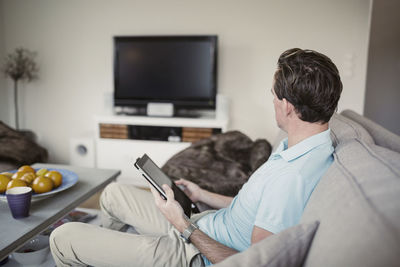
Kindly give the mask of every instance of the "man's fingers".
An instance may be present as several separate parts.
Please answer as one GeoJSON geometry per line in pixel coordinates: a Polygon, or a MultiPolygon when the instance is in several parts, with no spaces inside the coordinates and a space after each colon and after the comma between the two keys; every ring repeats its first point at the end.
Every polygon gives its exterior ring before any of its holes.
{"type": "Polygon", "coordinates": [[[164,201],[161,197],[159,192],[154,188],[152,187],[154,186],[150,186],[150,189],[152,193],[155,200],[155,202],[157,205],[163,203],[164,201]]]}
{"type": "Polygon", "coordinates": [[[170,200],[174,199],[174,194],[173,190],[167,185],[165,184],[162,186],[167,196],[167,199],[170,200]]]}
{"type": "Polygon", "coordinates": [[[179,180],[175,181],[175,184],[185,184],[186,182],[187,181],[181,178],[179,180]]]}
{"type": "Polygon", "coordinates": [[[154,198],[157,199],[159,197],[159,193],[151,186],[150,187],[151,193],[152,193],[154,198]]]}

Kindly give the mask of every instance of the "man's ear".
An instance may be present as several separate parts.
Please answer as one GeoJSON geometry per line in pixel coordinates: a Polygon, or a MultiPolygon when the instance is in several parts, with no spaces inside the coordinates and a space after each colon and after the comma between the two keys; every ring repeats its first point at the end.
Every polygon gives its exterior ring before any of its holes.
{"type": "Polygon", "coordinates": [[[290,116],[294,111],[294,107],[290,102],[286,100],[286,98],[281,99],[283,100],[283,105],[286,116],[290,116]]]}

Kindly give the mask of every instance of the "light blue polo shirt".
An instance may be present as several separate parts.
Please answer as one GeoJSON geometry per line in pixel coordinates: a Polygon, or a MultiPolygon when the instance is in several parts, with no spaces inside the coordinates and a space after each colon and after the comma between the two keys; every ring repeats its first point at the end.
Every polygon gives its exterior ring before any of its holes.
{"type": "MultiPolygon", "coordinates": [[[[227,246],[240,251],[246,250],[251,244],[252,227],[257,226],[275,234],[299,223],[301,216],[310,196],[320,179],[332,163],[334,150],[330,136],[330,129],[323,132],[310,137],[304,140],[288,149],[288,138],[284,139],[276,150],[264,164],[255,171],[244,185],[228,207],[202,217],[197,223],[200,229],[210,237],[227,246]]],[[[211,264],[204,256],[206,266],[211,264]]]]}

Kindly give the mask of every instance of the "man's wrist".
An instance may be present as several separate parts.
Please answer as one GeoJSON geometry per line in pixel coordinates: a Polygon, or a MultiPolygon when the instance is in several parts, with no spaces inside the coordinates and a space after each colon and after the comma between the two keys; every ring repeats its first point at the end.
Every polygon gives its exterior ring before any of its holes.
{"type": "Polygon", "coordinates": [[[188,228],[191,223],[191,222],[183,217],[182,216],[182,220],[175,226],[180,233],[182,233],[188,228]]]}
{"type": "Polygon", "coordinates": [[[190,238],[192,234],[195,230],[199,229],[197,225],[195,223],[189,222],[189,224],[187,228],[180,234],[181,238],[187,243],[191,243],[190,238]]]}
{"type": "Polygon", "coordinates": [[[205,190],[201,188],[200,187],[199,193],[198,202],[204,202],[205,192],[205,190]]]}

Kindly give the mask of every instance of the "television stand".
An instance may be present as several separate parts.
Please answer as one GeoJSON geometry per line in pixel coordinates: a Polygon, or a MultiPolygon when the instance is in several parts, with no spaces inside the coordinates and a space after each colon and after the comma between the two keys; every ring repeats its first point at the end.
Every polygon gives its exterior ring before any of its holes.
{"type": "Polygon", "coordinates": [[[96,167],[108,169],[121,169],[120,181],[131,183],[142,186],[146,186],[147,182],[139,175],[133,164],[137,158],[146,153],[154,160],[157,165],[161,167],[175,154],[188,147],[194,142],[212,135],[227,131],[228,123],[228,116],[215,116],[207,115],[204,111],[201,113],[188,113],[186,114],[198,116],[194,118],[182,117],[165,117],[131,116],[118,115],[110,116],[97,116],[95,124],[96,163],[96,167]]]}
{"type": "Polygon", "coordinates": [[[115,106],[114,108],[114,112],[117,116],[121,115],[136,116],[145,116],[146,114],[146,107],[139,107],[121,106],[115,106]]]}
{"type": "MultiPolygon", "coordinates": [[[[201,118],[203,115],[201,110],[189,109],[176,109],[175,112],[174,116],[176,117],[189,118],[201,118]]],[[[216,113],[215,112],[210,110],[209,112],[214,113],[212,112],[216,113]]],[[[204,114],[204,111],[203,112],[204,114]]]]}
{"type": "Polygon", "coordinates": [[[135,116],[161,117],[167,117],[188,118],[194,118],[211,117],[215,116],[215,110],[209,110],[187,109],[175,109],[173,116],[164,116],[148,115],[148,113],[146,109],[146,107],[138,107],[120,106],[116,106],[118,107],[114,107],[114,111],[115,115],[120,116],[120,115],[135,116]]]}

